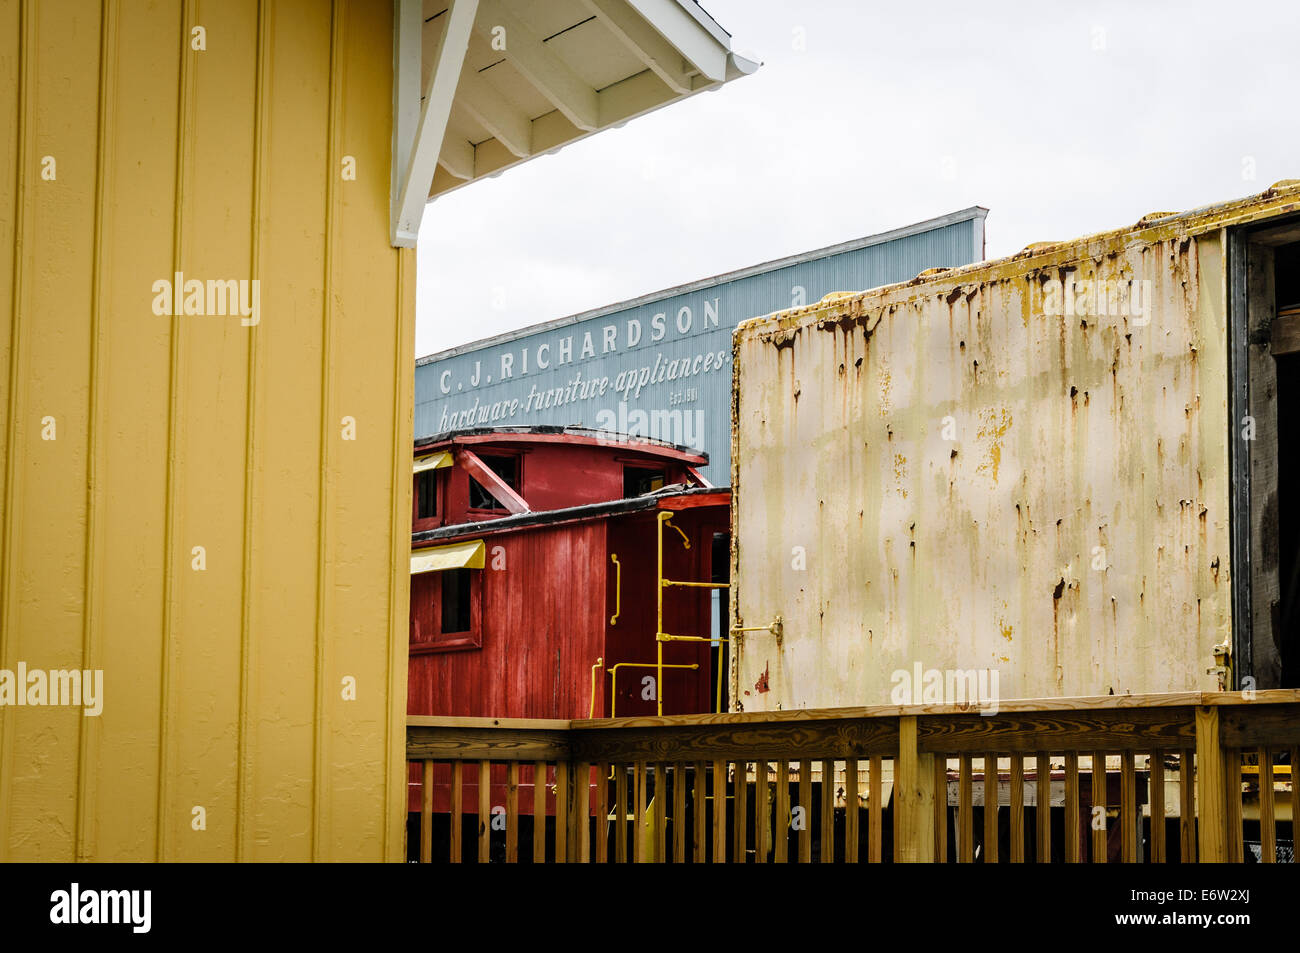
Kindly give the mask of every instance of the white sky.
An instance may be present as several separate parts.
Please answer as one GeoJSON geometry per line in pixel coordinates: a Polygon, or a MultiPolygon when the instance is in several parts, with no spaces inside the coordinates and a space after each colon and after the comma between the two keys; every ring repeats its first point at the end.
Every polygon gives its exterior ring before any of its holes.
{"type": "Polygon", "coordinates": [[[756,74],[657,111],[439,199],[426,208],[418,249],[417,356],[729,270],[889,229],[976,204],[986,206],[987,257],[1010,255],[1027,245],[1131,224],[1150,211],[1179,211],[1264,190],[1280,178],[1300,178],[1300,2],[1294,0],[1060,3],[704,0],[704,6],[733,37],[733,48],[765,63],[756,74]]]}

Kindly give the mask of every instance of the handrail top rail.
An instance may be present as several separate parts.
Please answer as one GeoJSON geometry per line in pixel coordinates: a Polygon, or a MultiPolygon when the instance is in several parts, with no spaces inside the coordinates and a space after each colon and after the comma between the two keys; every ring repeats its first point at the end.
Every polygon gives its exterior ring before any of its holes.
{"type": "MultiPolygon", "coordinates": [[[[638,716],[592,719],[527,719],[450,716],[407,715],[407,727],[532,730],[560,731],[665,727],[702,727],[728,724],[831,721],[945,715],[982,715],[979,704],[931,704],[927,705],[892,705],[658,716],[638,716]]],[[[1056,712],[1100,712],[1147,708],[1210,707],[1239,707],[1300,703],[1300,689],[1257,690],[1250,699],[1242,692],[1185,692],[999,700],[996,715],[1056,712]]]]}
{"type": "Polygon", "coordinates": [[[448,728],[534,730],[564,731],[569,729],[576,723],[567,719],[500,718],[488,717],[425,715],[408,715],[406,721],[407,727],[431,727],[448,728]]]}

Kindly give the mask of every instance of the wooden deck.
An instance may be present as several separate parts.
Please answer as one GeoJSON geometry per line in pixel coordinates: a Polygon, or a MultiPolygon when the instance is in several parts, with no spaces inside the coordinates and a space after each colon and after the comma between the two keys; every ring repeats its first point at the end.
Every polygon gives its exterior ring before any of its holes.
{"type": "Polygon", "coordinates": [[[1182,694],[1002,701],[997,715],[982,715],[965,706],[898,706],[565,721],[410,716],[406,752],[419,790],[418,858],[422,861],[587,862],[1088,862],[1243,861],[1257,850],[1261,861],[1274,862],[1300,815],[1300,793],[1293,772],[1300,759],[1300,690],[1182,694]],[[521,858],[520,831],[532,842],[521,858]]]}

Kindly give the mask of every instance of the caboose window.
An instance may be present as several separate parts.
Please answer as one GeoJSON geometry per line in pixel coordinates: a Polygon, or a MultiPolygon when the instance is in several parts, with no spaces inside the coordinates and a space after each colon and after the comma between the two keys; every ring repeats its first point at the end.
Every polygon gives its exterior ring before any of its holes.
{"type": "Polygon", "coordinates": [[[640,496],[661,489],[665,484],[665,473],[661,470],[627,467],[624,470],[624,498],[640,496]]]}
{"type": "Polygon", "coordinates": [[[456,543],[418,549],[411,554],[410,631],[410,649],[412,653],[455,651],[480,648],[482,644],[481,605],[483,590],[484,540],[466,540],[456,543]]]}
{"type": "Polygon", "coordinates": [[[417,519],[429,519],[438,517],[438,482],[439,476],[437,470],[430,470],[418,474],[416,478],[417,510],[417,519]]]}
{"type": "Polygon", "coordinates": [[[441,574],[441,634],[469,632],[471,626],[470,602],[471,598],[471,570],[467,569],[444,570],[441,574]]]}
{"type": "MultiPolygon", "coordinates": [[[[498,456],[479,454],[481,461],[515,492],[520,494],[519,465],[519,458],[515,456],[498,456]]],[[[469,509],[504,510],[504,506],[498,501],[477,481],[470,477],[469,482],[469,509]]]]}

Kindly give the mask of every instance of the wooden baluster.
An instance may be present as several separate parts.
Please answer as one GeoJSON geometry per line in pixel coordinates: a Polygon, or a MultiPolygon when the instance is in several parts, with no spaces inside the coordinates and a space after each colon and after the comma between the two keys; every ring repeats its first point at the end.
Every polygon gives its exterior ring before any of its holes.
{"type": "Polygon", "coordinates": [[[1166,863],[1166,852],[1164,769],[1163,755],[1157,750],[1151,753],[1149,765],[1148,778],[1150,813],[1150,835],[1151,855],[1150,859],[1152,863],[1166,863]]]}
{"type": "Polygon", "coordinates": [[[713,862],[719,864],[726,863],[726,789],[727,761],[717,760],[713,762],[713,862]]]}
{"type": "Polygon", "coordinates": [[[608,862],[608,817],[609,813],[608,796],[608,780],[610,773],[610,764],[606,762],[598,762],[597,768],[595,818],[595,863],[604,864],[608,862]]]}
{"type": "Polygon", "coordinates": [[[845,776],[846,780],[845,799],[846,822],[845,827],[845,863],[855,863],[859,862],[859,830],[858,759],[848,759],[845,763],[845,776]]]}
{"type": "Polygon", "coordinates": [[[463,762],[455,760],[452,764],[451,791],[450,827],[450,841],[449,858],[451,863],[460,863],[462,859],[462,770],[463,762]]]}
{"type": "Polygon", "coordinates": [[[812,821],[811,812],[812,806],[811,761],[803,760],[800,764],[799,798],[802,811],[802,827],[797,833],[799,857],[799,862],[805,864],[811,863],[811,825],[812,821]]]}
{"type": "MultiPolygon", "coordinates": [[[[756,863],[767,863],[769,832],[769,789],[768,780],[769,762],[755,762],[756,785],[755,790],[755,847],[756,863]]],[[[780,825],[779,813],[772,820],[772,837],[779,833],[780,825]]]]}
{"type": "Polygon", "coordinates": [[[628,790],[627,765],[620,763],[615,766],[616,776],[616,783],[615,862],[621,864],[627,863],[628,857],[627,847],[628,827],[627,823],[628,807],[628,790]]]}
{"type": "Polygon", "coordinates": [[[693,859],[695,863],[705,863],[707,859],[707,819],[706,776],[707,770],[705,762],[696,762],[694,768],[694,843],[693,859]]]}
{"type": "Polygon", "coordinates": [[[1300,848],[1297,844],[1300,838],[1295,835],[1300,828],[1300,746],[1293,746],[1290,751],[1291,804],[1293,859],[1296,863],[1294,851],[1300,848]]]}
{"type": "Polygon", "coordinates": [[[686,834],[688,826],[686,815],[686,792],[687,788],[686,767],[682,762],[677,762],[672,765],[671,783],[673,794],[673,812],[672,821],[674,836],[674,863],[684,863],[686,859],[686,834]]]}
{"type": "Polygon", "coordinates": [[[984,759],[984,779],[983,783],[984,811],[983,823],[984,832],[983,863],[998,863],[998,765],[996,754],[985,754],[984,759]]]}
{"type": "Polygon", "coordinates": [[[422,765],[421,814],[420,839],[420,863],[432,863],[433,783],[433,761],[425,760],[422,765]]]}
{"type": "Polygon", "coordinates": [[[1077,752],[1067,752],[1065,756],[1064,807],[1063,831],[1064,835],[1064,855],[1066,863],[1079,863],[1081,858],[1081,850],[1079,825],[1080,815],[1080,797],[1077,752]]]}
{"type": "Polygon", "coordinates": [[[1137,836],[1136,779],[1133,752],[1126,750],[1121,752],[1121,800],[1120,817],[1121,863],[1137,863],[1137,836]]]}
{"type": "Polygon", "coordinates": [[[835,761],[822,760],[821,765],[822,783],[820,805],[820,840],[819,863],[832,863],[834,859],[835,828],[834,823],[834,805],[836,786],[835,761]]]}
{"type": "Polygon", "coordinates": [[[935,863],[946,863],[948,859],[948,769],[947,758],[941,755],[935,755],[935,863]]]}
{"type": "Polygon", "coordinates": [[[570,811],[569,792],[568,763],[560,761],[555,764],[555,843],[554,847],[556,863],[566,863],[568,859],[568,830],[567,819],[570,811]]]}
{"type": "Polygon", "coordinates": [[[900,716],[899,721],[899,753],[894,765],[896,860],[907,863],[927,863],[933,861],[934,843],[934,805],[935,757],[931,752],[921,752],[920,743],[919,720],[917,716],[900,716]]]}
{"type": "Polygon", "coordinates": [[[533,786],[533,862],[540,864],[546,862],[546,829],[547,807],[546,796],[547,762],[534,762],[533,786]]]}
{"type": "Polygon", "coordinates": [[[1095,751],[1092,756],[1092,799],[1089,823],[1092,834],[1092,862],[1097,863],[1107,863],[1108,821],[1106,812],[1107,802],[1107,775],[1105,752],[1095,751]],[[1099,806],[1102,810],[1098,813],[1099,806]]]}
{"type": "Polygon", "coordinates": [[[666,863],[667,792],[666,767],[663,763],[655,763],[654,770],[655,789],[654,794],[654,812],[655,830],[653,859],[655,863],[666,863]]]}
{"type": "Polygon", "coordinates": [[[869,828],[868,859],[870,863],[881,863],[883,846],[882,803],[883,798],[882,771],[882,755],[873,755],[870,760],[869,771],[869,828]]]}
{"type": "Polygon", "coordinates": [[[1023,756],[1018,753],[1012,753],[1009,777],[1009,821],[1010,859],[1012,863],[1025,863],[1024,823],[1024,789],[1023,756]]]}
{"type": "Polygon", "coordinates": [[[507,771],[506,838],[506,863],[517,863],[518,857],[519,793],[519,782],[520,770],[518,762],[514,761],[508,763],[507,771]]]}
{"type": "Polygon", "coordinates": [[[1038,752],[1036,760],[1036,801],[1037,805],[1036,812],[1036,861],[1040,863],[1049,863],[1051,858],[1051,777],[1049,755],[1045,752],[1038,752]]]}
{"type": "Polygon", "coordinates": [[[478,789],[478,851],[477,862],[486,863],[490,862],[491,806],[490,798],[491,786],[490,780],[491,762],[484,760],[479,762],[478,789]]]}
{"type": "Polygon", "coordinates": [[[734,792],[734,822],[733,827],[734,837],[735,863],[747,863],[748,797],[748,761],[738,761],[735,765],[734,792]]]}
{"type": "Polygon", "coordinates": [[[1224,748],[1224,758],[1227,806],[1227,839],[1228,863],[1242,863],[1244,859],[1244,843],[1242,797],[1242,760],[1240,748],[1224,748]]]}
{"type": "Polygon", "coordinates": [[[1259,773],[1259,805],[1261,848],[1261,863],[1276,863],[1276,841],[1272,759],[1271,750],[1265,746],[1258,749],[1259,773]]]}
{"type": "Polygon", "coordinates": [[[591,823],[591,763],[579,761],[573,779],[573,812],[570,824],[570,843],[571,855],[576,863],[589,863],[591,855],[590,851],[591,823]]]}
{"type": "Polygon", "coordinates": [[[790,814],[790,805],[788,781],[788,761],[776,761],[775,780],[775,801],[773,831],[773,862],[783,864],[788,862],[788,853],[790,814]]]}
{"type": "Polygon", "coordinates": [[[959,863],[967,864],[973,862],[973,824],[972,759],[971,755],[965,754],[960,756],[958,806],[958,828],[957,833],[958,855],[957,859],[959,863]]]}
{"type": "Polygon", "coordinates": [[[1226,834],[1228,829],[1228,811],[1226,794],[1225,759],[1220,740],[1218,708],[1198,705],[1195,713],[1196,735],[1196,808],[1198,812],[1198,857],[1202,863],[1219,863],[1229,860],[1226,834]]]}
{"type": "Polygon", "coordinates": [[[646,808],[647,766],[645,761],[636,761],[634,768],[634,830],[633,857],[634,863],[646,863],[645,850],[645,841],[647,837],[647,812],[646,808]]]}
{"type": "Polygon", "coordinates": [[[1180,862],[1185,863],[1194,863],[1197,858],[1198,844],[1197,825],[1195,809],[1195,771],[1194,754],[1191,749],[1182,749],[1179,754],[1180,761],[1179,768],[1180,817],[1179,822],[1180,844],[1180,862]]]}

